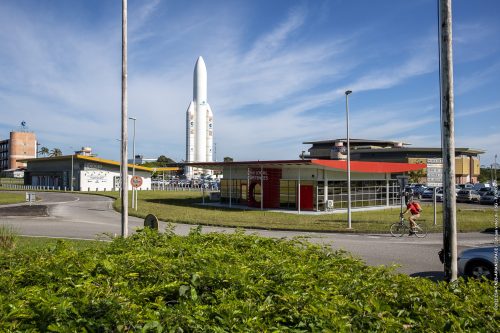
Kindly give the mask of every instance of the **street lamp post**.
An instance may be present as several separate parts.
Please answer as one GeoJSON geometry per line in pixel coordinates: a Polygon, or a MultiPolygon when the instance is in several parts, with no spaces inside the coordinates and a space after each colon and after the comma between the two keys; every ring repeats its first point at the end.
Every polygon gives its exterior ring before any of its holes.
{"type": "MultiPolygon", "coordinates": [[[[120,159],[120,181],[118,189],[120,198],[121,198],[122,193],[121,192],[122,185],[123,179],[121,179],[122,175],[122,164],[120,159]]],[[[117,141],[121,143],[121,139],[116,139],[117,141]]]]}
{"type": "MultiPolygon", "coordinates": [[[[135,152],[135,144],[136,124],[136,120],[138,120],[134,117],[130,117],[127,119],[133,120],[134,125],[133,128],[133,164],[132,177],[136,176],[135,175],[135,165],[136,161],[135,152]]],[[[136,201],[137,193],[136,194],[137,189],[134,187],[133,186],[132,193],[132,208],[135,208],[137,211],[137,205],[136,201]]]]}
{"type": "Polygon", "coordinates": [[[69,147],[71,150],[71,172],[70,187],[71,193],[74,189],[73,187],[74,169],[74,154],[73,147],[69,147]]]}
{"type": "Polygon", "coordinates": [[[346,130],[347,152],[347,174],[348,196],[348,205],[347,209],[348,213],[348,229],[352,229],[351,210],[351,185],[350,162],[350,150],[349,127],[349,116],[348,99],[348,95],[352,93],[351,89],[347,91],[345,91],[346,99],[346,130]]]}
{"type": "Polygon", "coordinates": [[[498,186],[497,181],[497,171],[498,167],[497,162],[497,154],[495,154],[494,159],[495,170],[494,171],[494,182],[495,186],[498,186]]]}

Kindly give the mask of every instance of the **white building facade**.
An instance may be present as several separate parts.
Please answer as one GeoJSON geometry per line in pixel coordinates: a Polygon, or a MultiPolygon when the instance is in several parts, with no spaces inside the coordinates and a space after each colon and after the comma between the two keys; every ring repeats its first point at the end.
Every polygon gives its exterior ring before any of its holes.
{"type": "MultiPolygon", "coordinates": [[[[78,155],[31,159],[27,160],[27,170],[25,174],[25,184],[40,187],[48,187],[63,190],[70,190],[72,186],[74,191],[118,191],[120,187],[120,164],[119,162],[93,157],[78,155]],[[70,183],[73,177],[73,184],[70,183]]],[[[139,166],[135,166],[135,175],[142,177],[142,185],[137,189],[142,190],[151,190],[151,169],[139,166]]],[[[132,177],[132,171],[133,165],[128,164],[128,178],[129,184],[132,177]]]]}

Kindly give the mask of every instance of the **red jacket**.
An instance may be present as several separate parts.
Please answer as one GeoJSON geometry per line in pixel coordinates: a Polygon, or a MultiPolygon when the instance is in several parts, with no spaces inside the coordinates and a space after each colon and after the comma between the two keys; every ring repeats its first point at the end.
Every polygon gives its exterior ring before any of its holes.
{"type": "Polygon", "coordinates": [[[407,208],[409,209],[411,214],[414,215],[419,214],[421,210],[420,205],[418,203],[414,202],[411,202],[407,204],[407,208]]]}

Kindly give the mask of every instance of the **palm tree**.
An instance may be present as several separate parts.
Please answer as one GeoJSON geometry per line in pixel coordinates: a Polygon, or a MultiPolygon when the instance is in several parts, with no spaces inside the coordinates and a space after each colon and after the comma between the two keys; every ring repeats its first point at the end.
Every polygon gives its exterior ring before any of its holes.
{"type": "Polygon", "coordinates": [[[39,154],[42,156],[48,156],[50,152],[48,148],[44,146],[40,148],[39,154]]]}
{"type": "Polygon", "coordinates": [[[60,156],[62,155],[62,151],[58,148],[53,148],[50,153],[50,157],[55,157],[60,156]]]}

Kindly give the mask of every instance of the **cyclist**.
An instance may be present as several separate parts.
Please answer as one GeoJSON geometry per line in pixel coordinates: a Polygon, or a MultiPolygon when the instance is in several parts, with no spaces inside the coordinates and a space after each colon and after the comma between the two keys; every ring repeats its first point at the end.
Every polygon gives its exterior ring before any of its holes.
{"type": "Polygon", "coordinates": [[[413,197],[412,193],[406,193],[407,209],[399,215],[402,219],[406,213],[406,212],[410,211],[411,215],[411,217],[409,217],[410,226],[410,230],[409,234],[411,235],[415,233],[416,222],[415,222],[419,217],[420,219],[420,212],[422,211],[421,207],[419,203],[413,199],[413,197]]]}

